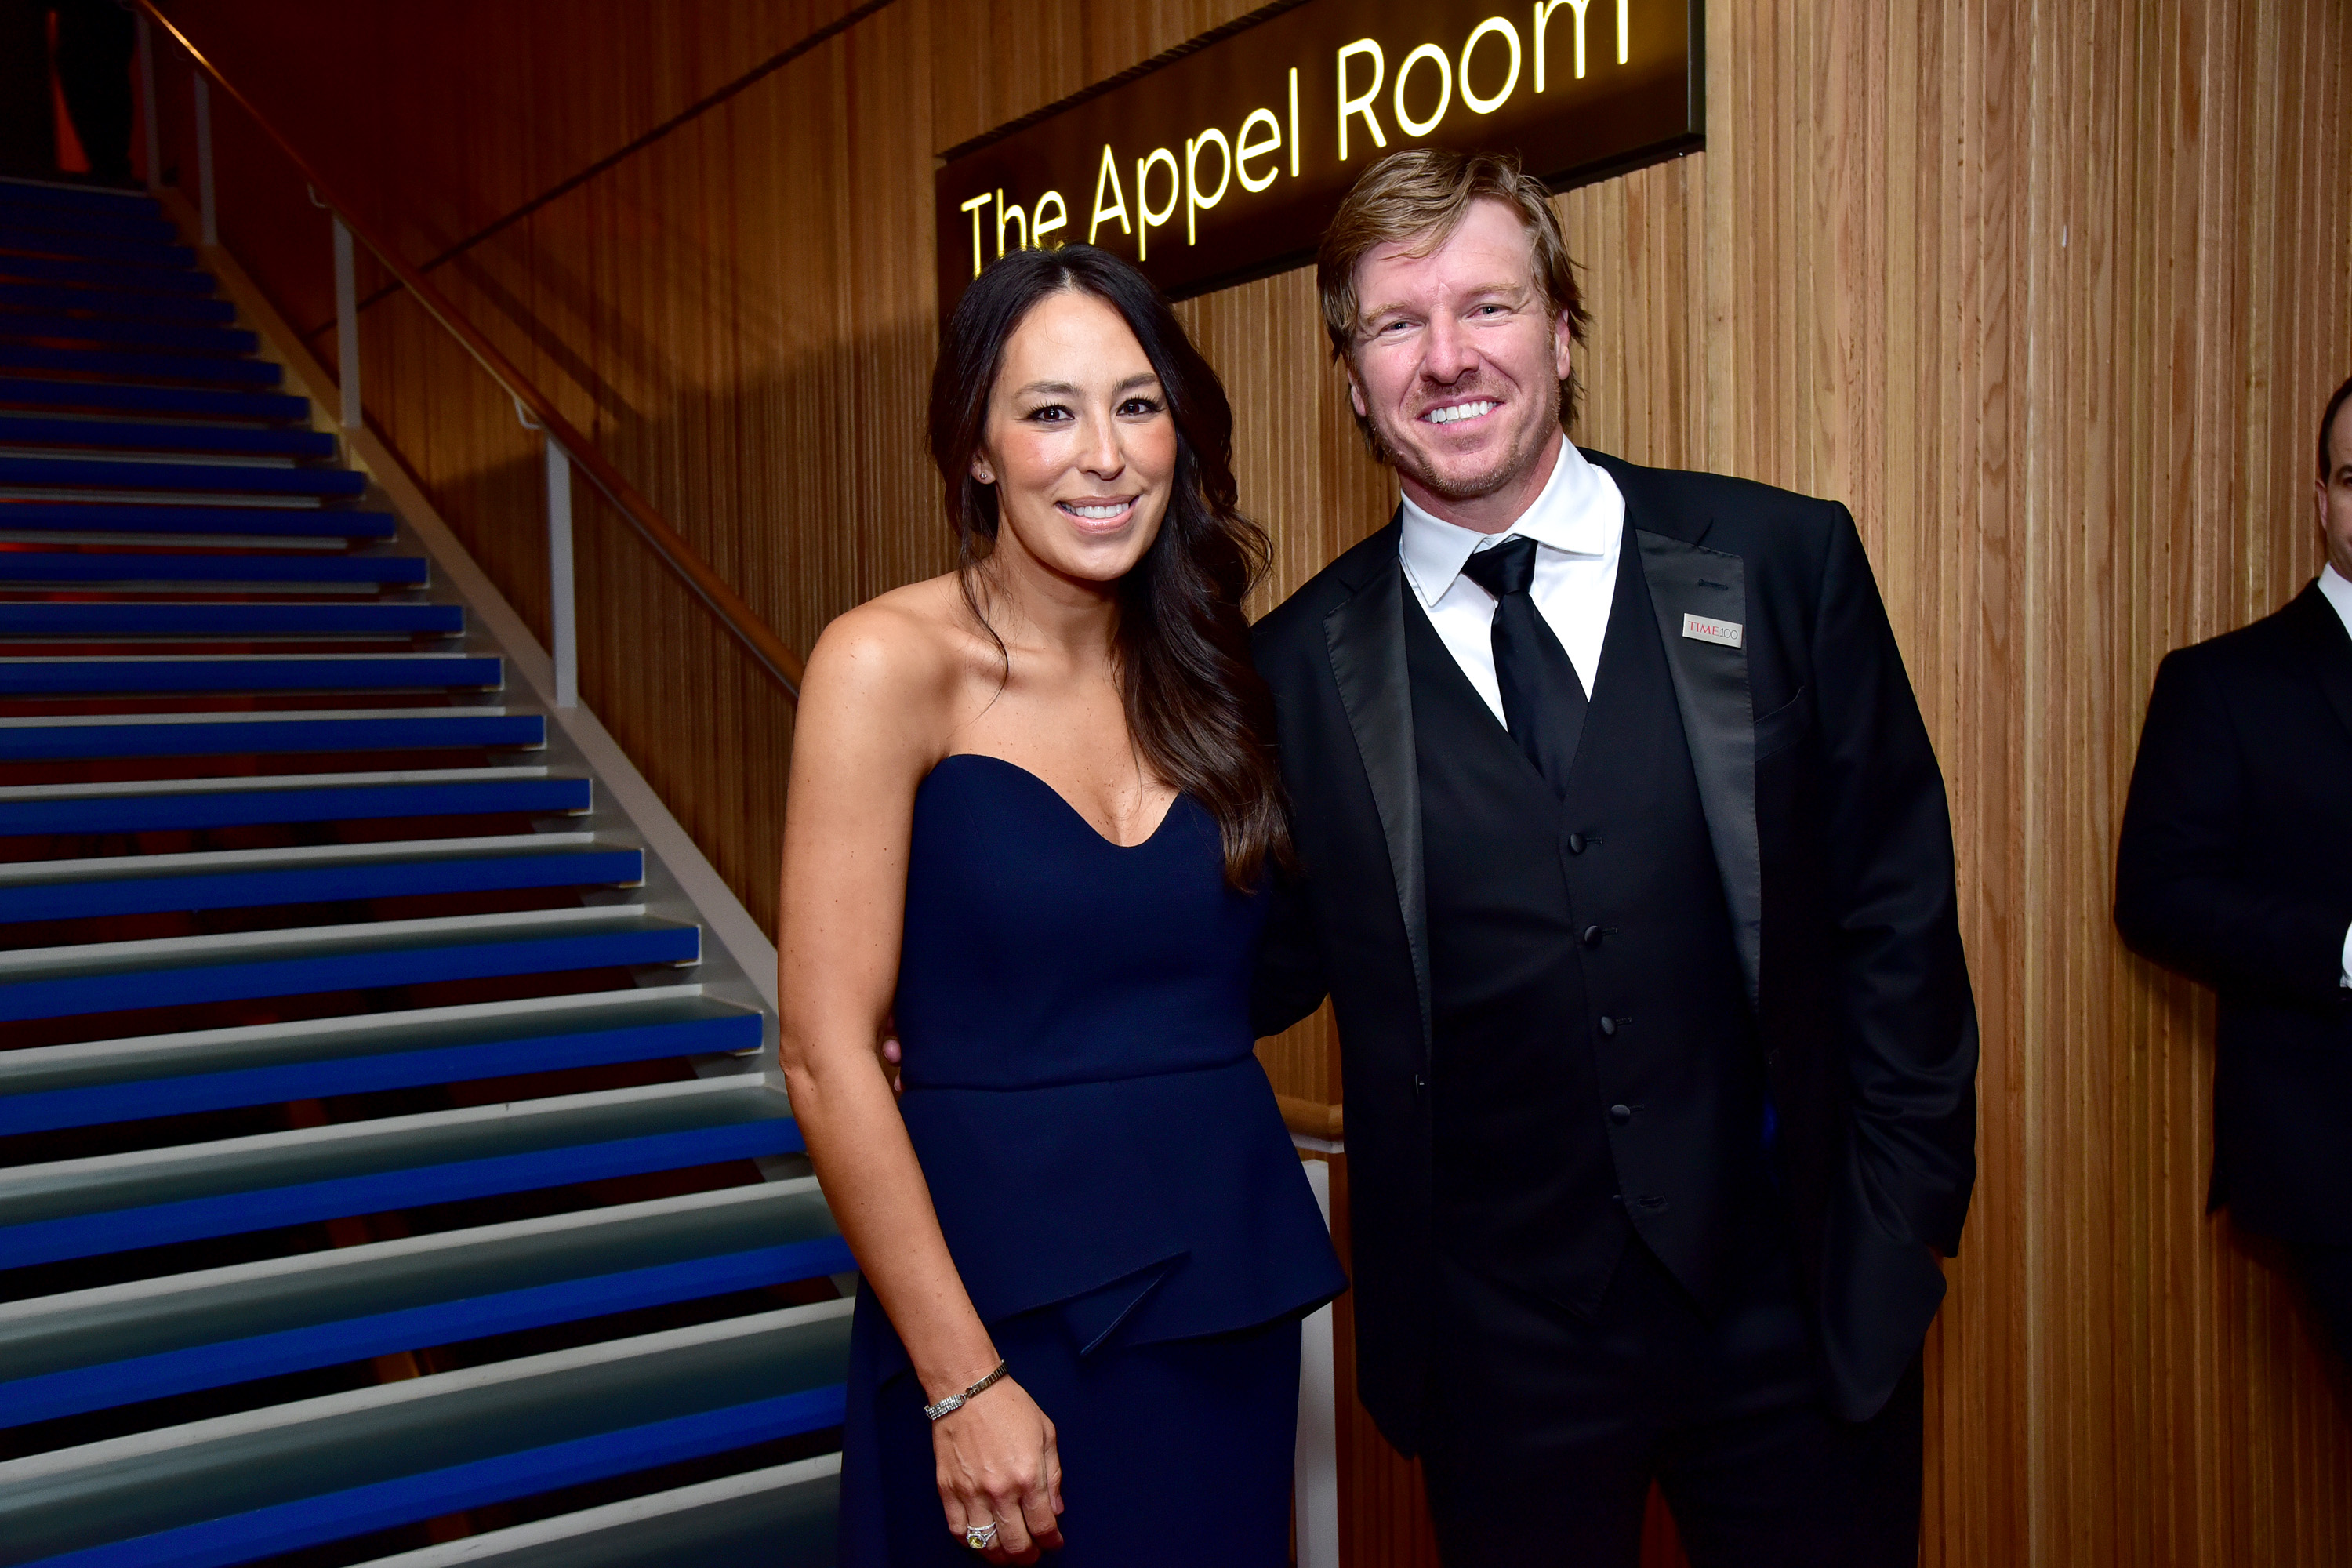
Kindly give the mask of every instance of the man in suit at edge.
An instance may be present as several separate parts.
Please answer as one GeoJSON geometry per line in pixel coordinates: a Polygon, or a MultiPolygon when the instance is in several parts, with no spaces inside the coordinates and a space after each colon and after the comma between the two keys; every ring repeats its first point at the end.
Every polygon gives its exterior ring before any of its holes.
{"type": "Polygon", "coordinates": [[[2218,991],[2211,1210],[2227,1205],[2239,1229],[2285,1242],[2337,1352],[2352,1356],[2352,840],[2336,831],[2352,774],[2352,389],[2349,380],[2328,401],[2320,424],[2315,508],[2326,561],[2318,577],[2280,610],[2245,627],[2167,655],[2156,676],[2126,806],[2117,858],[2116,922],[2132,947],[2218,991]]]}
{"type": "Polygon", "coordinates": [[[1332,997],[1344,1058],[1360,1390],[1395,1447],[1423,1458],[1440,1546],[1451,1565],[1633,1564],[1654,1479],[1697,1565],[1913,1564],[1921,1491],[1921,1350],[1973,1187],[1975,1014],[1958,929],[1948,809],[1937,763],[1853,521],[1843,507],[1731,479],[1643,468],[1568,445],[1573,349],[1586,318],[1546,191],[1507,160],[1417,149],[1385,159],[1358,184],[1324,237],[1318,272],[1326,321],[1360,426],[1403,489],[1398,515],[1259,623],[1255,658],[1272,688],[1302,873],[1281,888],[1260,966],[1256,1026],[1270,1035],[1332,997]]]}

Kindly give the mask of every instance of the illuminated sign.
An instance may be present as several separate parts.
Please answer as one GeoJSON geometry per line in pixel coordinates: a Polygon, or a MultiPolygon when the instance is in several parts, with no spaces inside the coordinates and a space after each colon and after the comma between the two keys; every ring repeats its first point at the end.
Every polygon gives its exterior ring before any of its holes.
{"type": "Polygon", "coordinates": [[[1703,133],[1700,0],[1286,0],[945,154],[936,177],[940,291],[943,314],[985,263],[1013,248],[1088,241],[1136,260],[1171,297],[1181,298],[1297,265],[1312,257],[1323,227],[1355,179],[1388,151],[1419,145],[1508,153],[1557,190],[1696,148],[1703,133]]]}

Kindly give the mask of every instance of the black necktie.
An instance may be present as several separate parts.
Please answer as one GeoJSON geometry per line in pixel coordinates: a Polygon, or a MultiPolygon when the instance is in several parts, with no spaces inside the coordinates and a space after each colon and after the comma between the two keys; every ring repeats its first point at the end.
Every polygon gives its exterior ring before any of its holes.
{"type": "Polygon", "coordinates": [[[1538,546],[1532,538],[1517,537],[1471,555],[1462,568],[1465,574],[1497,599],[1490,637],[1507,731],[1559,797],[1564,798],[1588,704],[1586,690],[1567,653],[1534,604],[1529,592],[1538,546]]]}

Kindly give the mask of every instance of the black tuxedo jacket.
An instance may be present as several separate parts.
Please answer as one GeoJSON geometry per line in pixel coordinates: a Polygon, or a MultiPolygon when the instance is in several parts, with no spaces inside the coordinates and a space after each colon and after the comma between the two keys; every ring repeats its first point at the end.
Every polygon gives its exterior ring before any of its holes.
{"type": "MultiPolygon", "coordinates": [[[[1974,1180],[1976,1019],[1958,933],[1948,812],[1940,773],[1858,537],[1844,508],[1734,479],[1647,468],[1590,453],[1621,488],[1659,622],[1776,1106],[1779,1157],[1816,1317],[1827,1398],[1850,1420],[1874,1414],[1916,1355],[1945,1289],[1936,1254],[1955,1251],[1974,1180]],[[1685,614],[1744,627],[1738,648],[1684,636],[1685,614]]],[[[1406,670],[1397,521],[1339,559],[1257,626],[1254,650],[1276,697],[1282,764],[1303,872],[1280,889],[1261,962],[1255,1017],[1260,1034],[1278,1032],[1331,996],[1342,1044],[1360,1392],[1385,1436],[1414,1453],[1432,1315],[1431,997],[1414,731],[1406,670]]]]}
{"type": "Polygon", "coordinates": [[[2352,911],[2352,638],[2315,583],[2277,613],[2242,629],[2167,656],[2156,678],[2126,808],[2117,863],[2116,921],[2126,940],[2145,954],[2213,986],[2219,994],[2212,1206],[2227,1204],[2242,1228],[2301,1242],[2352,1244],[2352,994],[2341,986],[2343,947],[2352,911]]]}

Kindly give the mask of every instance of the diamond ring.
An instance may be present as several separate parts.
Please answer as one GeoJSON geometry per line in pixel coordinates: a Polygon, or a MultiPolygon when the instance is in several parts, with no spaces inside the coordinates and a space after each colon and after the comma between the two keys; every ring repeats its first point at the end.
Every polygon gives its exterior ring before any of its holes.
{"type": "Polygon", "coordinates": [[[982,1524],[967,1526],[964,1534],[965,1543],[975,1551],[984,1551],[993,1543],[998,1531],[998,1524],[992,1521],[982,1524]]]}

